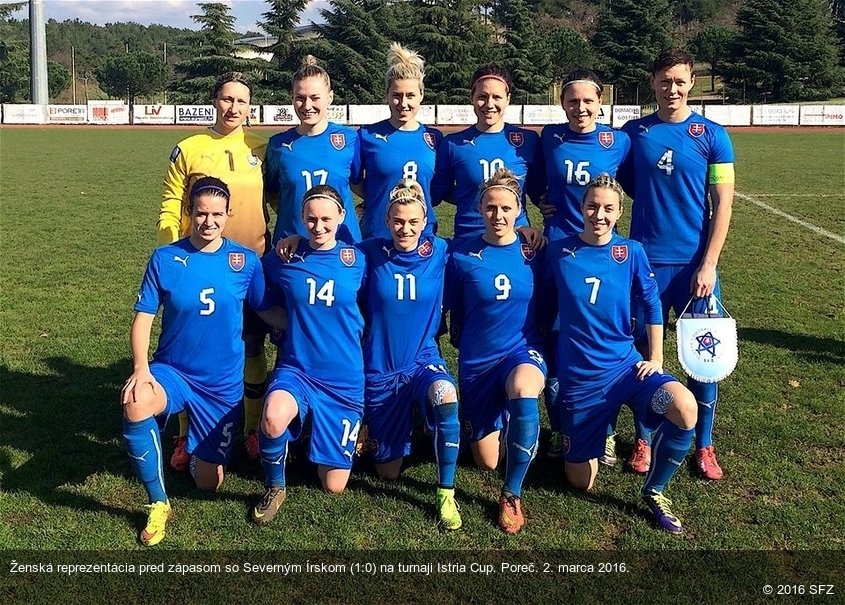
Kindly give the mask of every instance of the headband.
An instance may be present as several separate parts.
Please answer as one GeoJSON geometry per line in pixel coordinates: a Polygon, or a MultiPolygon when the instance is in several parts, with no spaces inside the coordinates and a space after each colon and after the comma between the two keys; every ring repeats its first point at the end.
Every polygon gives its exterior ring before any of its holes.
{"type": "Polygon", "coordinates": [[[230,197],[230,193],[226,190],[216,185],[209,184],[201,187],[193,191],[191,197],[196,197],[205,192],[211,191],[217,193],[228,201],[230,197]]]}
{"type": "Polygon", "coordinates": [[[488,190],[496,188],[504,189],[512,193],[519,203],[521,198],[521,194],[518,189],[514,189],[514,188],[507,185],[497,184],[493,184],[488,186],[483,187],[481,191],[481,196],[483,199],[483,196],[488,190]]]}
{"type": "Polygon", "coordinates": [[[302,209],[310,201],[316,199],[326,199],[333,202],[337,207],[341,214],[345,211],[343,207],[339,201],[332,197],[326,194],[322,194],[318,193],[309,196],[304,199],[302,203],[302,209]]]}
{"type": "Polygon", "coordinates": [[[483,75],[476,79],[472,86],[472,91],[474,91],[477,84],[483,80],[488,79],[492,79],[497,80],[503,83],[506,87],[508,95],[510,91],[510,87],[507,81],[502,77],[497,75],[491,74],[483,75]]]}
{"type": "Polygon", "coordinates": [[[386,213],[389,213],[390,209],[393,205],[404,201],[417,203],[421,205],[423,209],[425,215],[427,215],[427,208],[425,202],[418,197],[412,194],[403,192],[403,193],[391,198],[387,207],[386,213]]]}
{"type": "Polygon", "coordinates": [[[561,90],[564,91],[568,86],[579,83],[591,84],[595,87],[600,95],[603,93],[602,88],[599,84],[592,80],[586,79],[574,79],[564,83],[561,90]]]}

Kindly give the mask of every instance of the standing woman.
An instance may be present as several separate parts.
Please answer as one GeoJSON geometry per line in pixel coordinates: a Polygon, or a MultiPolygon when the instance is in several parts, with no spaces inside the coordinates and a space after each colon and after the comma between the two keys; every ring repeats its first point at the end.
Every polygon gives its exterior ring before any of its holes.
{"type": "Polygon", "coordinates": [[[401,179],[412,179],[420,183],[427,206],[426,234],[436,232],[436,217],[430,203],[430,188],[435,166],[435,152],[443,137],[441,131],[419,123],[417,116],[424,94],[424,60],[418,54],[394,42],[388,52],[388,69],[386,75],[388,104],[390,109],[390,118],[375,124],[362,126],[359,131],[364,176],[363,187],[364,209],[361,229],[365,237],[391,238],[391,230],[385,223],[385,215],[392,187],[401,179]]]}
{"type": "Polygon", "coordinates": [[[672,533],[682,533],[683,525],[670,509],[671,502],[663,493],[666,485],[678,470],[687,453],[696,421],[696,405],[692,394],[671,375],[663,373],[663,325],[657,284],[642,246],[615,233],[614,228],[622,213],[622,187],[609,175],[601,175],[588,184],[582,204],[582,214],[585,226],[580,234],[551,242],[546,251],[546,270],[553,278],[557,307],[566,311],[560,315],[560,336],[557,344],[558,372],[562,405],[559,409],[564,435],[565,472],[571,486],[586,491],[592,489],[598,470],[598,459],[604,450],[607,423],[618,413],[620,405],[627,402],[655,433],[654,462],[644,484],[642,496],[659,528],[672,533]],[[631,330],[631,308],[632,294],[644,302],[649,356],[645,360],[636,349],[631,330]]]}
{"type": "Polygon", "coordinates": [[[272,292],[281,299],[289,320],[284,343],[269,382],[259,437],[266,489],[262,500],[252,509],[251,518],[258,525],[270,524],[286,496],[285,466],[288,443],[301,435],[306,418],[311,417],[310,461],[318,465],[318,474],[325,491],[337,494],[343,492],[348,481],[363,411],[364,373],[361,342],[364,322],[358,306],[358,295],[366,275],[366,261],[360,251],[337,241],[338,232],[347,216],[341,195],[331,186],[317,185],[305,194],[301,207],[301,219],[308,234],[308,240],[301,240],[288,264],[274,254],[265,256],[265,269],[272,292]]]}
{"type": "MultiPolygon", "coordinates": [[[[695,82],[692,56],[680,49],[666,49],[653,62],[650,81],[659,110],[650,116],[627,122],[623,128],[629,134],[632,144],[630,159],[620,173],[629,182],[623,182],[634,200],[631,224],[631,239],[641,242],[652,264],[660,292],[665,323],[671,308],[679,315],[693,297],[690,312],[700,314],[716,306],[711,297],[721,298],[717,266],[729,230],[734,192],[734,153],[730,137],[724,127],[692,111],[686,100],[695,82]]],[[[698,382],[690,378],[687,383],[699,404],[695,443],[697,467],[702,476],[711,480],[720,480],[724,474],[717,461],[712,440],[712,431],[718,396],[718,384],[698,382]]],[[[637,313],[638,340],[643,341],[641,314],[637,313]]]]}
{"type": "MultiPolygon", "coordinates": [[[[631,148],[628,135],[596,122],[602,104],[602,82],[596,74],[588,69],[575,69],[563,78],[560,102],[567,116],[568,123],[547,126],[542,130],[541,139],[547,185],[547,197],[545,203],[539,205],[545,220],[544,234],[552,241],[580,233],[584,227],[581,211],[581,203],[588,183],[600,173],[614,176],[631,148]]],[[[558,391],[556,373],[555,347],[550,344],[546,347],[549,376],[544,399],[552,429],[552,437],[548,455],[556,457],[560,454],[561,428],[558,423],[559,415],[556,410],[558,391]]],[[[615,450],[615,436],[612,430],[607,437],[606,452],[600,459],[602,463],[612,465],[616,463],[615,450]]],[[[549,334],[551,344],[557,341],[556,327],[549,334]]]]}
{"type": "MultiPolygon", "coordinates": [[[[182,140],[172,151],[165,181],[157,230],[157,244],[172,243],[190,234],[189,191],[197,180],[209,176],[223,176],[231,192],[231,215],[226,224],[225,237],[251,249],[261,257],[269,243],[268,216],[264,197],[262,172],[267,144],[263,137],[242,127],[249,115],[252,89],[250,82],[241,72],[230,72],[218,77],[212,92],[213,104],[216,110],[216,122],[211,128],[182,140]]],[[[247,453],[252,460],[258,458],[257,428],[262,406],[267,374],[264,344],[267,328],[251,309],[244,309],[243,339],[246,345],[245,386],[245,420],[243,428],[247,453]]],[[[180,430],[170,463],[173,470],[182,471],[188,468],[189,458],[186,450],[188,421],[186,412],[179,415],[180,430]]]]}
{"type": "Polygon", "coordinates": [[[410,454],[413,410],[417,409],[432,433],[438,473],[437,506],[440,523],[448,530],[460,529],[462,522],[454,497],[454,482],[460,435],[457,394],[455,384],[440,353],[435,337],[441,320],[444,276],[447,254],[447,242],[432,235],[426,235],[428,209],[421,184],[413,179],[402,179],[390,194],[384,221],[392,234],[390,239],[376,238],[367,240],[360,245],[367,259],[368,275],[364,306],[368,329],[364,347],[366,375],[366,398],[365,415],[370,437],[378,445],[374,455],[377,474],[387,479],[398,479],[403,458],[410,454]]]}
{"type": "Polygon", "coordinates": [[[480,210],[484,223],[484,233],[461,241],[454,246],[447,265],[446,295],[450,321],[459,326],[459,373],[464,429],[475,462],[481,469],[494,470],[506,454],[505,479],[499,502],[498,526],[509,535],[519,532],[525,523],[521,505],[521,489],[530,463],[535,456],[539,432],[538,398],[545,381],[546,369],[535,324],[535,303],[542,256],[529,247],[525,238],[513,229],[522,211],[519,181],[514,173],[502,168],[483,184],[480,197],[480,210]]]}
{"type": "Polygon", "coordinates": [[[131,345],[134,368],[121,393],[123,408],[123,433],[129,455],[134,460],[137,476],[146,489],[150,503],[147,524],[139,536],[145,546],[157,545],[165,536],[165,524],[170,514],[170,504],[163,484],[163,466],[159,421],[184,410],[190,410],[187,450],[191,458],[191,472],[199,489],[215,491],[223,482],[224,468],[231,456],[232,435],[240,420],[240,401],[243,396],[244,346],[241,337],[244,303],[256,309],[264,302],[264,279],[261,264],[254,251],[222,237],[230,209],[230,191],[223,182],[213,177],[203,177],[192,185],[187,210],[191,220],[189,236],[156,249],[148,264],[138,298],[131,330],[131,345]],[[161,335],[152,363],[147,360],[152,326],[159,308],[163,308],[161,335]]]}
{"type": "Polygon", "coordinates": [[[295,112],[301,123],[297,127],[275,135],[269,139],[265,175],[265,188],[268,193],[279,198],[278,218],[273,235],[273,243],[295,233],[308,238],[308,231],[300,218],[299,200],[304,199],[305,193],[317,185],[329,185],[340,194],[346,218],[337,237],[344,241],[360,241],[361,233],[354,211],[351,185],[361,181],[361,166],[358,135],[353,128],[329,122],[327,111],[333,100],[333,93],[328,73],[316,63],[316,59],[310,54],[303,59],[302,67],[294,74],[292,81],[292,95],[295,112]]]}
{"type": "Polygon", "coordinates": [[[478,211],[478,191],[499,169],[506,168],[518,179],[522,193],[519,202],[520,211],[515,225],[524,226],[529,224],[524,208],[526,192],[535,203],[539,201],[545,186],[539,136],[533,131],[505,123],[505,111],[510,102],[512,85],[510,76],[505,69],[497,65],[486,65],[476,70],[471,81],[471,100],[477,119],[476,125],[447,136],[437,150],[435,177],[432,183],[432,204],[436,205],[446,198],[456,205],[454,236],[456,240],[468,239],[486,232],[484,221],[478,211]]]}

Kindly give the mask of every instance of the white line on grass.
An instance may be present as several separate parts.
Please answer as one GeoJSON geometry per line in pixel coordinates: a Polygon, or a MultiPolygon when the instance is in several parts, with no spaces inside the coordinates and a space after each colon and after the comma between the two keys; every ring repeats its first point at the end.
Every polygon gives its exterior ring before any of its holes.
{"type": "Polygon", "coordinates": [[[778,209],[771,206],[751,196],[737,192],[735,192],[735,196],[741,199],[752,203],[772,213],[804,227],[814,232],[839,242],[845,245],[845,237],[836,234],[806,222],[778,209]]]}
{"type": "Polygon", "coordinates": [[[753,197],[758,198],[787,197],[791,198],[793,197],[822,198],[841,198],[843,194],[802,194],[780,193],[755,193],[753,197]]]}

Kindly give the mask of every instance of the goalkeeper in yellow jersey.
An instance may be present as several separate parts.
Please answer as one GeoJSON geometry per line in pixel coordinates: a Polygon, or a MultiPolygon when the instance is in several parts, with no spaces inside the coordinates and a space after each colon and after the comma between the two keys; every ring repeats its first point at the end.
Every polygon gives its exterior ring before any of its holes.
{"type": "MultiPolygon", "coordinates": [[[[232,72],[220,76],[214,86],[212,97],[216,112],[216,122],[211,128],[182,140],[173,150],[170,156],[157,227],[157,244],[172,243],[185,236],[189,231],[188,193],[196,180],[208,176],[217,177],[226,183],[231,193],[230,217],[225,227],[224,236],[263,255],[269,244],[267,205],[263,193],[263,169],[266,147],[265,138],[242,128],[249,115],[252,89],[244,74],[232,72]]],[[[267,374],[264,343],[268,328],[250,309],[245,309],[243,336],[246,352],[244,410],[244,433],[246,450],[250,459],[257,459],[259,454],[256,429],[261,415],[267,374]]],[[[179,433],[170,466],[177,471],[185,470],[191,461],[185,449],[188,423],[186,413],[179,415],[179,433]]]]}

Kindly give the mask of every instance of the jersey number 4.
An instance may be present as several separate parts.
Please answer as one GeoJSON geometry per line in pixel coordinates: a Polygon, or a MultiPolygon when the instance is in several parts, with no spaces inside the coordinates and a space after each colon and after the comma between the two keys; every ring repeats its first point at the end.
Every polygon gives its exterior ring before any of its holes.
{"type": "Polygon", "coordinates": [[[673,156],[673,150],[668,148],[658,161],[657,165],[658,169],[664,171],[667,176],[671,176],[672,172],[674,171],[673,156]]]}
{"type": "Polygon", "coordinates": [[[335,280],[329,280],[322,285],[318,290],[316,280],[310,277],[306,278],[309,289],[309,305],[315,305],[318,300],[323,301],[327,307],[331,307],[335,299],[334,290],[335,280]]]}

